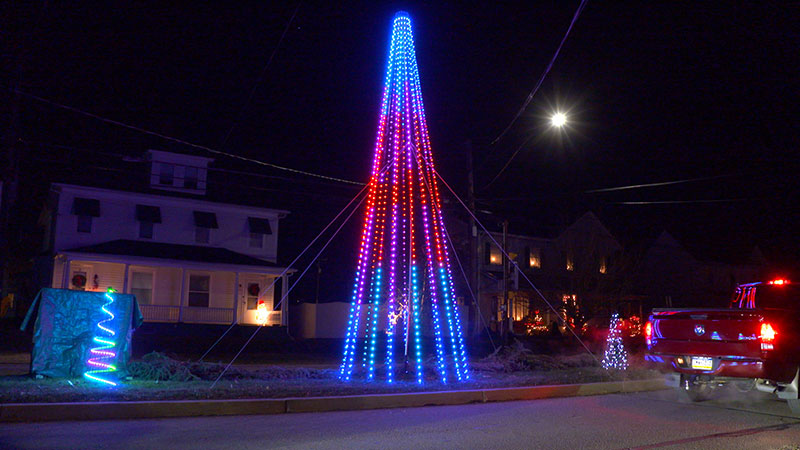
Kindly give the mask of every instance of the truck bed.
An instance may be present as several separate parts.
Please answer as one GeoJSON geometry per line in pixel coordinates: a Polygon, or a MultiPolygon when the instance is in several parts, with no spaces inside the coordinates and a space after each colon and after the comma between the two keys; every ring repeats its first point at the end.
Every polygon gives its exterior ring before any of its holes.
{"type": "Polygon", "coordinates": [[[716,308],[684,308],[680,309],[654,309],[651,317],[652,337],[649,352],[654,355],[661,354],[692,356],[691,355],[733,358],[738,359],[758,359],[763,357],[758,336],[763,316],[761,311],[750,309],[716,308]]]}

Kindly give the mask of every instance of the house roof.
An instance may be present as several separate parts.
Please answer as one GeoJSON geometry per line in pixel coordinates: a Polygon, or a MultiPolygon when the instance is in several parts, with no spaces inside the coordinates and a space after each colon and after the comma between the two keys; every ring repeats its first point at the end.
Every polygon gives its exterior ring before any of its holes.
{"type": "Polygon", "coordinates": [[[162,259],[200,262],[214,264],[249,265],[249,266],[278,267],[273,263],[223,248],[166,243],[139,241],[120,239],[93,245],[64,250],[62,252],[110,255],[116,255],[162,259]]]}

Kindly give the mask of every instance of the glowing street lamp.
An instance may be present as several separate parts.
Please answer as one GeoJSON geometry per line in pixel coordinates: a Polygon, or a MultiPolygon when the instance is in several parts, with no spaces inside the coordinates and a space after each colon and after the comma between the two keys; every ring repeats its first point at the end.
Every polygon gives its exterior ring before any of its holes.
{"type": "Polygon", "coordinates": [[[563,113],[558,112],[558,113],[553,114],[551,118],[551,125],[554,127],[560,128],[564,126],[566,123],[567,119],[565,114],[563,113]]]}

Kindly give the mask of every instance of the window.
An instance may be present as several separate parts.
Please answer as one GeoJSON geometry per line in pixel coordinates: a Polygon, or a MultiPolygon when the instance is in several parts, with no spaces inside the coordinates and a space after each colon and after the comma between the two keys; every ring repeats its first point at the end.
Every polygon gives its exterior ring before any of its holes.
{"type": "Polygon", "coordinates": [[[79,197],[75,197],[72,206],[72,214],[77,216],[77,231],[83,233],[91,233],[92,225],[92,217],[100,217],[100,205],[99,200],[79,197]]]}
{"type": "Polygon", "coordinates": [[[529,250],[528,263],[529,267],[534,268],[541,268],[541,253],[539,248],[533,248],[529,250]]]}
{"type": "Polygon", "coordinates": [[[209,307],[210,287],[210,276],[206,275],[189,275],[188,307],[209,307]]]}
{"type": "Polygon", "coordinates": [[[606,258],[602,257],[604,258],[601,258],[599,268],[599,272],[602,274],[606,274],[607,272],[607,265],[606,258]]]}
{"type": "Polygon", "coordinates": [[[210,229],[215,229],[219,228],[215,213],[209,212],[193,211],[195,230],[195,242],[200,243],[209,243],[210,239],[210,229]]]}
{"type": "Polygon", "coordinates": [[[258,283],[248,283],[247,288],[246,302],[246,306],[247,310],[256,310],[258,306],[258,300],[260,291],[260,287],[258,283]]]}
{"type": "Polygon", "coordinates": [[[151,239],[153,238],[154,224],[161,223],[161,217],[160,208],[161,207],[137,204],[135,210],[136,220],[140,221],[139,234],[139,238],[151,239]]]}
{"type": "Polygon", "coordinates": [[[166,185],[173,185],[174,175],[174,165],[165,163],[160,163],[159,172],[159,184],[166,185]]]}
{"type": "Polygon", "coordinates": [[[263,218],[248,217],[248,227],[250,232],[249,245],[252,248],[263,248],[264,242],[264,236],[272,234],[271,226],[269,219],[263,218]]]}
{"type": "Polygon", "coordinates": [[[263,247],[264,235],[260,233],[256,233],[252,232],[250,233],[249,246],[252,248],[261,248],[263,247]]]}
{"type": "Polygon", "coordinates": [[[203,227],[195,227],[195,243],[202,243],[206,244],[209,243],[210,237],[210,229],[203,227]]]}
{"type": "Polygon", "coordinates": [[[152,304],[153,282],[153,272],[143,272],[131,271],[131,286],[130,293],[134,295],[140,304],[152,304]]]}
{"type": "Polygon", "coordinates": [[[502,264],[502,259],[500,249],[496,246],[486,241],[484,249],[484,260],[485,264],[497,265],[502,264]]]}
{"type": "Polygon", "coordinates": [[[573,258],[571,254],[568,254],[566,258],[566,270],[569,271],[574,271],[574,262],[573,258]]]}
{"type": "Polygon", "coordinates": [[[197,189],[198,185],[198,171],[197,167],[186,166],[184,169],[184,173],[183,186],[190,189],[197,189]]]}
{"type": "Polygon", "coordinates": [[[77,232],[84,233],[91,233],[92,225],[92,216],[84,215],[78,215],[77,218],[77,232]]]}
{"type": "Polygon", "coordinates": [[[153,235],[154,224],[151,222],[147,222],[143,221],[139,223],[139,238],[152,239],[153,235]]]}
{"type": "Polygon", "coordinates": [[[84,269],[77,269],[72,272],[72,276],[70,282],[70,289],[75,290],[85,290],[88,278],[87,277],[87,271],[84,269]]]}

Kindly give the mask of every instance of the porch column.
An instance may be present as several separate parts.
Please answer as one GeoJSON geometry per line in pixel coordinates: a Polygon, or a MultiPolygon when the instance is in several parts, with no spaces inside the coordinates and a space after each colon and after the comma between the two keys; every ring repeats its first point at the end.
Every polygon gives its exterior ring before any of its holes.
{"type": "Polygon", "coordinates": [[[289,305],[288,288],[289,290],[288,281],[288,276],[284,274],[281,278],[281,299],[277,299],[280,303],[282,300],[281,307],[281,326],[288,326],[288,317],[289,305]]]}
{"type": "Polygon", "coordinates": [[[185,268],[181,268],[181,284],[179,304],[179,311],[178,322],[182,322],[183,311],[185,287],[186,283],[186,272],[185,268]]]}
{"type": "Polygon", "coordinates": [[[68,257],[66,257],[63,268],[61,288],[63,289],[67,289],[71,263],[71,259],[68,257]]]}
{"type": "Polygon", "coordinates": [[[240,289],[239,282],[239,273],[238,270],[235,274],[235,279],[233,299],[234,303],[233,314],[233,318],[232,323],[234,324],[238,323],[238,315],[239,293],[240,289]]]}
{"type": "Polygon", "coordinates": [[[128,288],[129,268],[129,264],[126,263],[124,267],[124,277],[123,284],[122,293],[128,293],[128,288]]]}

